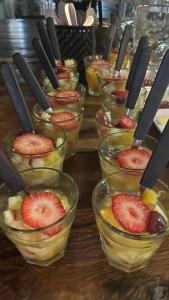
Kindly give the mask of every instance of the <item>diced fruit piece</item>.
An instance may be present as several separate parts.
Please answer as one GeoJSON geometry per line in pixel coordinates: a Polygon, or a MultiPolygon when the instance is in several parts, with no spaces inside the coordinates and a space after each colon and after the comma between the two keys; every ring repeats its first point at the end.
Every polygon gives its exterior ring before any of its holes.
{"type": "Polygon", "coordinates": [[[30,160],[30,164],[32,168],[37,168],[44,167],[44,162],[43,158],[32,158],[34,159],[30,160]]]}
{"type": "Polygon", "coordinates": [[[158,116],[156,119],[158,124],[162,126],[165,126],[167,123],[169,119],[169,116],[165,115],[167,116],[158,116]]]}
{"type": "Polygon", "coordinates": [[[149,216],[147,226],[147,231],[151,233],[159,233],[165,229],[167,225],[165,218],[158,212],[156,211],[152,211],[149,216]]]}
{"type": "Polygon", "coordinates": [[[79,126],[79,122],[75,120],[74,120],[76,116],[74,113],[70,112],[56,112],[52,114],[50,120],[51,123],[57,123],[63,128],[67,131],[74,129],[79,126]]]}
{"type": "Polygon", "coordinates": [[[70,204],[67,197],[63,195],[62,194],[61,201],[63,206],[66,212],[70,209],[70,204]]]}
{"type": "Polygon", "coordinates": [[[8,208],[11,210],[19,210],[21,206],[22,200],[23,199],[19,196],[15,196],[13,197],[9,197],[8,200],[8,208]]]}
{"type": "Polygon", "coordinates": [[[123,227],[123,228],[132,233],[136,233],[145,232],[147,228],[147,224],[150,211],[149,211],[147,207],[139,197],[135,195],[125,193],[121,193],[112,197],[112,209],[116,219],[123,227]]]}
{"type": "Polygon", "coordinates": [[[11,225],[15,220],[14,216],[12,212],[13,211],[7,210],[6,209],[3,213],[4,219],[5,224],[9,226],[11,226],[11,225]]]}
{"type": "Polygon", "coordinates": [[[154,190],[150,189],[146,189],[146,191],[145,189],[142,195],[142,198],[144,202],[149,208],[151,210],[153,210],[155,207],[157,203],[157,196],[158,196],[156,192],[154,190]]]}
{"type": "Polygon", "coordinates": [[[60,80],[69,80],[71,78],[71,74],[70,71],[66,70],[67,71],[64,71],[57,73],[57,79],[60,80]]]}
{"type": "MultiPolygon", "coordinates": [[[[41,228],[50,225],[59,220],[64,216],[65,212],[65,210],[60,200],[56,195],[51,192],[36,192],[29,195],[25,196],[22,203],[21,212],[24,223],[32,228],[41,228]]],[[[62,224],[57,224],[57,225],[44,231],[44,233],[50,236],[55,234],[59,232],[62,228],[62,224]]]]}
{"type": "Polygon", "coordinates": [[[52,139],[45,137],[38,135],[40,134],[29,133],[25,133],[15,138],[13,145],[13,150],[18,153],[23,154],[39,154],[48,152],[53,150],[54,149],[54,145],[52,139]]]}
{"type": "Polygon", "coordinates": [[[124,115],[122,115],[119,120],[119,124],[121,128],[132,129],[133,129],[137,126],[136,125],[135,119],[134,121],[131,117],[124,115]]]}
{"type": "Polygon", "coordinates": [[[103,218],[104,219],[110,224],[115,227],[119,229],[123,229],[119,222],[116,219],[113,213],[111,208],[105,208],[101,210],[100,213],[103,218]]]}
{"type": "Polygon", "coordinates": [[[151,156],[151,153],[142,149],[126,149],[128,150],[121,151],[119,155],[118,156],[118,162],[120,166],[121,167],[131,169],[137,169],[144,170],[146,167],[151,156]]]}
{"type": "Polygon", "coordinates": [[[102,111],[99,111],[97,115],[98,119],[105,125],[107,126],[109,123],[109,119],[106,113],[102,111]]]}

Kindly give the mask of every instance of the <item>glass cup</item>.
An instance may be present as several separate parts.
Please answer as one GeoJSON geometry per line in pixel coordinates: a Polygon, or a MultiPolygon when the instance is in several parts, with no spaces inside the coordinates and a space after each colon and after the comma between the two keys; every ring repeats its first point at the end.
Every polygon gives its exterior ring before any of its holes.
{"type": "Polygon", "coordinates": [[[169,21],[168,0],[161,0],[157,1],[150,0],[146,1],[145,0],[143,5],[138,5],[135,11],[133,26],[133,44],[135,49],[141,36],[145,35],[148,36],[150,44],[153,48],[153,52],[151,56],[150,65],[156,72],[160,64],[163,56],[168,48],[169,28],[169,21]]]}
{"type": "MultiPolygon", "coordinates": [[[[107,260],[110,265],[126,272],[132,272],[141,269],[146,266],[147,266],[152,257],[160,246],[169,232],[168,222],[166,228],[161,233],[147,233],[149,232],[135,234],[123,229],[116,220],[115,216],[113,214],[111,206],[112,200],[112,196],[116,193],[128,193],[124,187],[119,188],[119,186],[114,178],[118,177],[125,178],[125,172],[121,172],[115,173],[106,178],[102,179],[97,185],[94,190],[92,199],[94,212],[102,246],[104,252],[107,260]]],[[[158,201],[155,206],[155,210],[161,213],[165,218],[168,221],[169,215],[169,189],[162,181],[158,181],[152,190],[146,189],[145,191],[151,198],[156,192],[158,196],[158,201]]],[[[139,191],[138,187],[130,190],[130,193],[136,195],[139,191]]]]}
{"type": "MultiPolygon", "coordinates": [[[[116,86],[112,83],[108,84],[106,84],[103,88],[102,92],[103,100],[103,107],[110,111],[111,113],[111,117],[114,122],[118,121],[120,117],[121,116],[125,114],[125,104],[127,100],[128,95],[128,91],[124,90],[118,91],[116,90],[116,86]]],[[[144,106],[147,93],[146,87],[142,87],[136,103],[135,108],[132,113],[132,117],[136,120],[138,120],[140,112],[141,112],[144,106]]]]}
{"type": "Polygon", "coordinates": [[[64,256],[65,251],[71,227],[74,219],[78,198],[78,187],[74,180],[67,174],[57,170],[48,168],[37,168],[33,169],[25,170],[20,173],[26,183],[26,189],[16,195],[11,195],[10,192],[5,185],[1,185],[0,190],[1,203],[0,220],[1,227],[8,238],[12,241],[27,263],[29,263],[41,266],[47,266],[64,256]],[[45,227],[37,228],[28,227],[23,221],[21,212],[22,208],[23,199],[28,193],[32,194],[39,192],[51,192],[60,199],[66,213],[57,221],[45,227]]]}
{"type": "MultiPolygon", "coordinates": [[[[72,60],[66,60],[64,61],[64,65],[61,65],[57,60],[56,63],[56,74],[60,89],[65,90],[75,90],[77,86],[79,78],[79,74],[77,70],[77,62],[78,61],[70,59],[72,60]]],[[[49,79],[46,75],[45,72],[42,72],[42,86],[46,94],[53,92],[55,92],[55,89],[53,89],[52,85],[49,79]]]]}
{"type": "Polygon", "coordinates": [[[44,126],[43,130],[44,134],[48,135],[51,132],[54,136],[55,134],[55,124],[56,124],[63,128],[66,133],[67,142],[66,151],[66,158],[70,158],[72,156],[76,154],[77,143],[80,130],[83,117],[83,114],[84,110],[82,107],[78,112],[76,111],[65,108],[60,109],[56,107],[54,109],[53,114],[62,113],[64,117],[65,116],[66,116],[64,120],[63,117],[56,119],[55,121],[51,119],[51,115],[50,115],[42,110],[38,104],[34,106],[33,111],[33,117],[36,122],[40,122],[44,120],[48,122],[46,127],[44,126]]]}
{"type": "Polygon", "coordinates": [[[129,72],[129,71],[125,69],[121,69],[118,75],[119,76],[116,76],[112,73],[110,73],[110,76],[106,76],[106,75],[103,76],[101,72],[97,74],[100,82],[100,85],[103,89],[104,87],[104,86],[111,83],[113,85],[114,89],[115,92],[124,91],[125,89],[126,84],[129,72]]]}
{"type": "MultiPolygon", "coordinates": [[[[117,176],[112,177],[116,184],[119,189],[123,188],[127,190],[130,190],[138,188],[141,177],[145,169],[134,169],[124,168],[119,165],[118,156],[120,152],[130,148],[131,150],[132,146],[133,138],[131,133],[129,130],[123,131],[112,134],[105,137],[100,143],[98,152],[99,152],[100,163],[103,177],[105,177],[118,172],[117,176]],[[118,175],[120,171],[126,171],[123,177],[119,176],[118,175]]],[[[150,136],[146,136],[146,137],[139,149],[146,150],[149,154],[153,151],[156,144],[156,140],[150,136]]],[[[114,184],[114,182],[111,183],[114,184]]]]}
{"type": "MultiPolygon", "coordinates": [[[[115,66],[115,65],[117,58],[119,50],[118,48],[114,48],[110,53],[108,60],[111,64],[115,66]]],[[[130,67],[131,62],[131,58],[129,53],[127,50],[122,67],[122,69],[129,69],[130,67]]]]}
{"type": "MultiPolygon", "coordinates": [[[[96,128],[99,139],[101,139],[109,135],[116,133],[118,133],[119,139],[120,137],[121,142],[127,142],[132,140],[135,129],[136,128],[130,129],[121,128],[118,124],[116,125],[111,124],[105,122],[107,122],[107,117],[110,121],[112,119],[111,116],[111,111],[105,110],[103,107],[96,112],[96,128]],[[124,136],[123,134],[124,132],[124,136]]],[[[135,121],[134,117],[133,119],[132,117],[133,121],[135,121]]],[[[116,118],[115,122],[115,124],[117,120],[116,118]]]]}
{"type": "Polygon", "coordinates": [[[99,96],[101,93],[101,85],[98,76],[99,73],[102,73],[102,75],[110,77],[112,73],[112,65],[107,61],[102,59],[102,56],[96,55],[94,56],[89,56],[84,58],[85,69],[86,71],[86,76],[88,87],[88,93],[93,96],[99,96]]]}
{"type": "Polygon", "coordinates": [[[61,90],[56,90],[47,94],[48,98],[48,101],[52,108],[56,107],[56,106],[61,108],[64,107],[75,110],[79,111],[80,108],[82,108],[84,101],[86,93],[86,89],[84,85],[80,84],[78,84],[76,90],[65,90],[67,91],[61,90]]]}
{"type": "Polygon", "coordinates": [[[55,169],[62,170],[65,156],[67,140],[66,142],[66,134],[64,130],[59,126],[53,123],[53,130],[43,130],[46,128],[50,128],[50,122],[44,122],[39,121],[33,123],[34,130],[42,137],[46,137],[52,140],[54,145],[54,149],[46,153],[29,154],[22,154],[17,152],[13,149],[13,145],[15,138],[25,133],[20,129],[16,129],[9,132],[4,139],[6,150],[9,158],[15,166],[19,171],[31,168],[46,167],[50,167],[55,169]]]}

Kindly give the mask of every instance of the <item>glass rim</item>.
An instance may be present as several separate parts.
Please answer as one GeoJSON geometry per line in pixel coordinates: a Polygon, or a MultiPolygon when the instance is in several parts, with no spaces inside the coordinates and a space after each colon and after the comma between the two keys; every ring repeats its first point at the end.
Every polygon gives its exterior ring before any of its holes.
{"type": "MultiPolygon", "coordinates": [[[[121,131],[114,133],[106,136],[101,140],[98,146],[98,151],[100,159],[101,159],[105,162],[107,163],[114,168],[114,167],[121,171],[125,171],[127,174],[127,172],[129,173],[138,172],[136,173],[141,173],[145,170],[143,169],[132,169],[124,168],[114,164],[115,163],[112,163],[107,159],[105,157],[102,153],[101,148],[102,150],[102,146],[106,139],[107,139],[117,134],[117,136],[120,132],[121,131]]],[[[147,138],[156,143],[158,141],[155,138],[149,135],[147,135],[146,138],[147,140],[147,138]]],[[[131,149],[132,144],[125,144],[127,145],[121,144],[116,145],[114,146],[127,146],[129,147],[125,149],[131,149]]],[[[130,133],[132,129],[124,129],[124,131],[126,131],[130,133]]],[[[122,133],[124,134],[123,130],[122,133]]]]}
{"type": "MultiPolygon", "coordinates": [[[[113,82],[110,83],[106,84],[105,84],[102,89],[102,91],[103,95],[107,97],[107,96],[114,99],[116,96],[114,95],[112,95],[105,91],[106,88],[110,88],[108,87],[113,85],[113,82]]],[[[140,96],[144,96],[145,95],[146,97],[147,91],[145,87],[145,86],[142,86],[140,90],[139,97],[138,95],[137,101],[140,96]]],[[[117,105],[121,106],[119,105],[125,105],[123,104],[119,104],[115,103],[112,105],[117,105]]],[[[105,100],[102,101],[105,103],[105,100]]],[[[126,90],[125,90],[126,92],[128,91],[126,90]]]]}
{"type": "MultiPolygon", "coordinates": [[[[41,155],[43,155],[42,156],[53,152],[59,149],[63,148],[67,141],[66,134],[65,130],[62,127],[55,123],[51,123],[47,121],[41,120],[39,121],[41,122],[35,121],[31,123],[36,124],[45,124],[43,123],[51,124],[59,128],[59,130],[63,133],[63,137],[60,137],[63,139],[62,143],[58,146],[56,145],[52,150],[45,152],[40,152],[37,154],[22,154],[15,151],[14,152],[11,146],[13,145],[9,145],[8,140],[10,137],[11,136],[17,136],[17,132],[19,135],[19,133],[23,134],[25,133],[24,130],[20,129],[13,129],[9,131],[7,135],[3,138],[3,142],[5,143],[7,150],[8,151],[13,153],[24,157],[25,156],[35,157],[41,155]]],[[[49,137],[42,135],[43,136],[53,140],[51,137],[49,137]]],[[[58,136],[57,140],[59,138],[58,136]]]]}
{"type": "MultiPolygon", "coordinates": [[[[18,232],[22,234],[23,233],[30,233],[41,232],[45,230],[47,230],[63,221],[63,220],[67,218],[76,206],[78,201],[79,191],[79,190],[78,186],[76,182],[69,174],[59,170],[51,168],[47,168],[39,167],[40,168],[26,169],[19,172],[19,173],[23,174],[22,173],[34,170],[49,170],[53,172],[61,174],[67,177],[73,185],[74,187],[74,194],[73,192],[74,197],[74,201],[67,212],[66,212],[64,216],[55,222],[46,226],[40,228],[26,229],[18,229],[5,224],[5,223],[0,220],[0,224],[1,223],[3,228],[7,228],[8,231],[17,233],[18,232]]],[[[1,186],[0,184],[0,189],[4,187],[2,186],[5,186],[4,182],[1,186]]],[[[32,240],[31,242],[33,242],[32,240]]]]}
{"type": "MultiPolygon", "coordinates": [[[[96,195],[98,188],[102,185],[106,183],[108,183],[108,179],[113,176],[115,176],[118,174],[122,174],[127,173],[126,171],[120,172],[122,171],[118,171],[118,172],[111,174],[110,175],[106,177],[101,179],[96,185],[93,191],[92,196],[92,202],[94,211],[104,224],[110,229],[121,236],[124,236],[125,238],[129,238],[133,240],[141,240],[146,241],[151,239],[155,240],[154,239],[160,238],[159,237],[167,235],[168,232],[169,234],[169,223],[168,226],[165,230],[160,233],[156,233],[152,234],[150,233],[147,235],[131,233],[123,230],[119,229],[112,225],[108,222],[101,216],[100,212],[97,208],[95,204],[96,195]]],[[[163,182],[163,181],[159,179],[156,183],[160,183],[162,185],[169,191],[169,189],[168,185],[163,182]]],[[[128,193],[130,192],[129,190],[128,193]]]]}
{"type": "MultiPolygon", "coordinates": [[[[72,118],[68,119],[64,121],[59,121],[56,123],[55,123],[48,121],[44,121],[44,123],[48,123],[54,125],[55,125],[63,129],[65,133],[65,131],[61,126],[61,124],[65,123],[64,124],[69,122],[75,120],[83,115],[84,111],[84,108],[82,107],[80,107],[79,112],[69,111],[76,114],[77,115],[72,118]]],[[[36,117],[39,121],[40,119],[42,124],[43,123],[43,119],[40,118],[36,113],[36,109],[40,109],[40,111],[44,111],[43,110],[38,103],[34,105],[33,108],[33,113],[34,117],[36,117]]],[[[58,111],[58,113],[60,112],[64,112],[63,113],[66,111],[58,111]]],[[[39,123],[41,122],[37,122],[35,123],[39,123]]]]}

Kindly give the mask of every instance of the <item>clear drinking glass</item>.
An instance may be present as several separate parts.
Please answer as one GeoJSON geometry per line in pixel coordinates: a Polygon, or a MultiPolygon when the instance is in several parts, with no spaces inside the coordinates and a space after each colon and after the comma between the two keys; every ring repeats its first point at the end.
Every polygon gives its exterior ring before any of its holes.
{"type": "MultiPolygon", "coordinates": [[[[116,193],[128,193],[128,189],[126,192],[125,186],[120,188],[117,181],[113,179],[120,176],[122,181],[126,176],[125,171],[121,172],[115,173],[106,178],[102,179],[97,185],[94,190],[92,199],[94,212],[102,246],[104,252],[107,260],[110,265],[126,272],[132,272],[143,268],[148,265],[149,262],[166,237],[169,233],[168,221],[169,215],[169,189],[163,182],[159,181],[156,184],[153,189],[158,196],[158,201],[155,207],[155,209],[165,216],[167,223],[166,229],[159,233],[154,233],[154,234],[146,232],[137,234],[131,233],[119,227],[119,225],[112,213],[111,202],[111,197],[116,193]]],[[[130,194],[136,195],[139,190],[137,187],[130,190],[130,194]]],[[[147,195],[149,192],[150,198],[154,193],[150,190],[146,189],[147,195]]]]}
{"type": "Polygon", "coordinates": [[[95,96],[99,96],[101,93],[101,84],[97,74],[102,73],[103,78],[104,77],[110,77],[112,73],[112,65],[107,61],[102,59],[102,56],[98,55],[94,55],[96,56],[89,56],[84,58],[85,69],[86,71],[86,76],[88,87],[88,91],[90,95],[95,96]]]}
{"type": "MultiPolygon", "coordinates": [[[[114,122],[118,121],[121,115],[124,115],[125,111],[125,104],[127,100],[128,92],[125,90],[116,91],[116,85],[113,84],[115,83],[109,83],[104,86],[102,90],[103,107],[107,108],[111,113],[111,117],[114,122]]],[[[138,121],[139,114],[142,110],[144,106],[147,93],[146,87],[142,87],[136,103],[135,108],[132,113],[133,118],[138,121]]]]}
{"type": "Polygon", "coordinates": [[[8,238],[12,241],[27,263],[29,263],[41,266],[47,266],[64,256],[65,251],[71,227],[73,222],[78,199],[78,187],[74,180],[67,174],[57,170],[48,168],[36,168],[34,169],[24,170],[21,174],[26,184],[26,193],[23,191],[15,195],[11,195],[10,192],[5,185],[1,185],[0,190],[1,205],[0,214],[0,224],[2,229],[8,238]],[[65,215],[57,221],[45,227],[34,229],[25,225],[22,219],[22,202],[25,195],[36,193],[41,191],[53,193],[59,198],[65,210],[65,215]]]}
{"type": "Polygon", "coordinates": [[[46,135],[50,134],[50,133],[54,135],[57,134],[57,130],[55,133],[55,124],[59,125],[62,129],[63,128],[66,133],[67,144],[66,147],[66,158],[68,158],[74,155],[75,155],[76,151],[78,138],[82,122],[84,109],[80,107],[79,111],[67,109],[66,107],[64,108],[60,108],[56,106],[53,109],[54,114],[58,114],[56,113],[62,114],[62,115],[61,119],[52,120],[50,115],[42,110],[38,104],[34,106],[33,111],[33,119],[37,122],[47,121],[47,125],[43,127],[43,133],[46,135]],[[65,115],[65,120],[64,118],[65,115]]]}

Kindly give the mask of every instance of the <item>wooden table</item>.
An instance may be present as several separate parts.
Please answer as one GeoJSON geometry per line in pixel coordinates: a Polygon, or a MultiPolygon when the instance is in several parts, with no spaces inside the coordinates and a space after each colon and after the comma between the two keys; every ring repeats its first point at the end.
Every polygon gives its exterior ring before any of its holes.
{"type": "MultiPolygon", "coordinates": [[[[85,114],[79,141],[78,146],[78,153],[73,157],[66,161],[64,165],[64,170],[72,176],[78,184],[80,193],[76,216],[75,219],[64,258],[54,263],[48,267],[42,267],[26,264],[21,256],[12,243],[0,231],[0,300],[108,300],[169,300],[169,237],[164,243],[152,260],[148,267],[142,270],[131,274],[127,274],[108,265],[102,250],[94,218],[91,201],[93,188],[101,177],[97,148],[98,141],[95,128],[94,118],[96,109],[100,106],[101,102],[99,98],[86,97],[85,106],[85,114]]],[[[2,139],[8,131],[17,125],[17,118],[3,84],[0,87],[0,138],[2,139]]],[[[21,85],[30,110],[34,101],[26,87],[21,85]]],[[[167,168],[161,177],[169,183],[167,168]]],[[[151,134],[157,137],[158,133],[154,127],[151,130],[151,134]]],[[[34,64],[35,69],[38,67],[34,64]]]]}

